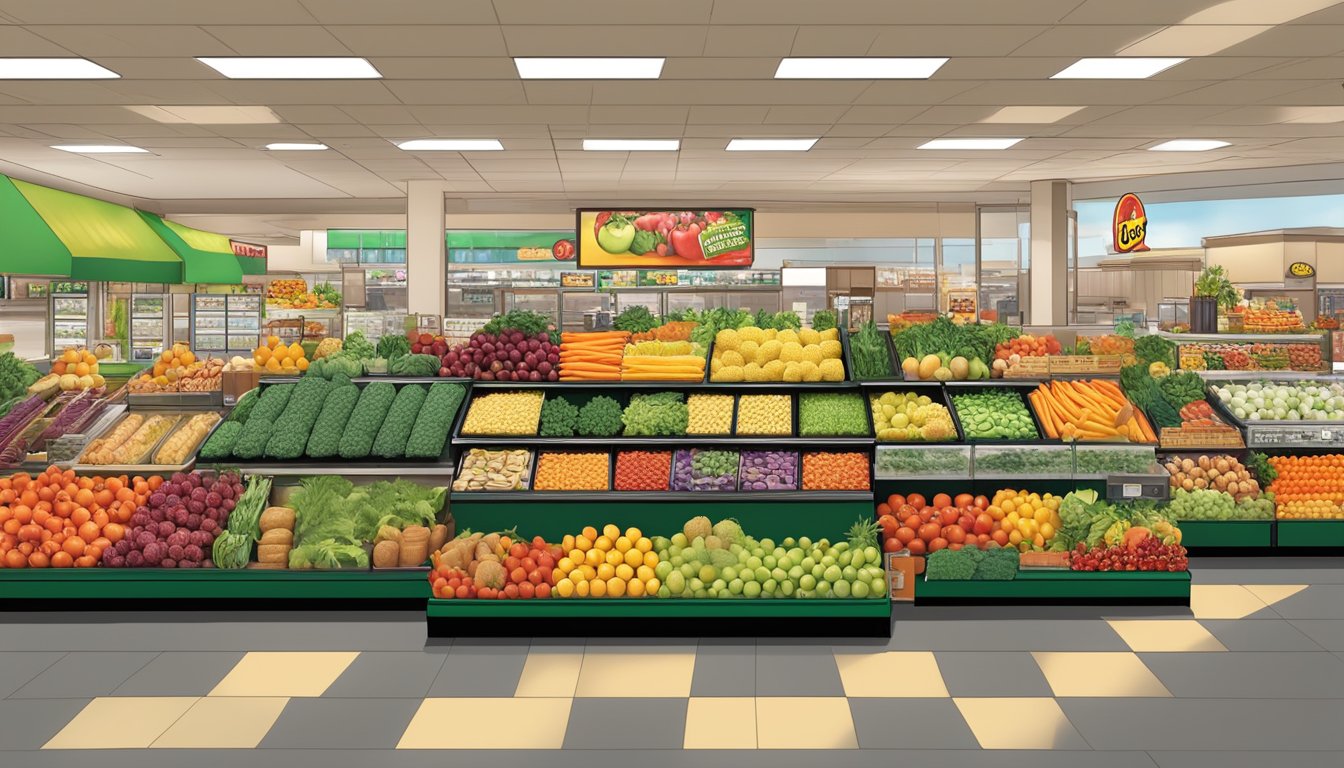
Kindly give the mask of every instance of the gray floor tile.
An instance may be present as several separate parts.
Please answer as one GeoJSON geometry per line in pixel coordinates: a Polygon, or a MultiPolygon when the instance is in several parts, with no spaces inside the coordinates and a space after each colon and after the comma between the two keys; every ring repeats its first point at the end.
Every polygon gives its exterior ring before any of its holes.
{"type": "MultiPolygon", "coordinates": [[[[1219,752],[1213,751],[1186,751],[1164,752],[1160,751],[1148,753],[1159,768],[1261,768],[1276,762],[1273,756],[1262,751],[1219,752]]],[[[1305,752],[1299,751],[1292,754],[1291,761],[1293,768],[1338,768],[1344,764],[1344,752],[1305,752]]]]}
{"type": "Polygon", "coordinates": [[[1239,652],[1215,653],[1144,653],[1139,656],[1175,697],[1212,698],[1266,698],[1289,699],[1336,698],[1344,694],[1344,663],[1330,653],[1239,652]]]}
{"type": "MultiPolygon", "coordinates": [[[[1059,620],[1044,620],[1022,618],[998,620],[896,621],[890,647],[901,650],[957,651],[1127,651],[1130,647],[1101,619],[1059,620]]],[[[963,615],[974,615],[978,609],[959,608],[963,615]]]]}
{"type": "Polygon", "coordinates": [[[1309,652],[1327,650],[1292,623],[1285,620],[1271,619],[1253,620],[1218,620],[1206,619],[1199,622],[1230,651],[1278,651],[1289,652],[1304,651],[1309,652]]]}
{"type": "Polygon", "coordinates": [[[1287,557],[1191,558],[1190,568],[1193,584],[1344,584],[1344,570],[1339,567],[1338,559],[1330,557],[1301,557],[1292,556],[1287,557]]]}
{"type": "Polygon", "coordinates": [[[951,697],[1029,697],[1053,695],[1052,690],[1031,654],[1026,651],[1004,651],[1000,652],[935,652],[941,674],[951,697]]]}
{"type": "Polygon", "coordinates": [[[420,705],[420,701],[408,698],[390,699],[373,699],[294,698],[290,700],[282,713],[260,744],[258,748],[339,749],[391,749],[395,747],[420,705]]]}
{"type": "Polygon", "coordinates": [[[424,698],[448,656],[444,653],[363,651],[323,695],[330,698],[352,697],[365,698],[424,698]]]}
{"type": "Polygon", "coordinates": [[[1308,620],[1295,620],[1290,623],[1320,646],[1328,650],[1337,652],[1344,651],[1344,619],[1312,619],[1308,620]]]}
{"type": "Polygon", "coordinates": [[[430,697],[511,697],[517,689],[531,644],[528,640],[496,640],[468,641],[464,640],[455,643],[445,658],[444,663],[429,690],[430,697]]]}
{"type": "Polygon", "coordinates": [[[30,681],[64,656],[64,652],[41,652],[9,651],[0,653],[0,699],[7,697],[30,681]]]}
{"type": "MultiPolygon", "coordinates": [[[[1109,699],[1067,698],[1058,701],[1072,723],[1095,750],[1142,749],[1155,750],[1344,750],[1344,701],[1265,699],[1211,699],[1155,698],[1109,699]]],[[[1282,758],[1270,758],[1270,762],[1279,762],[1282,758]]]]}
{"type": "Polygon", "coordinates": [[[978,749],[978,742],[960,714],[954,702],[948,698],[850,698],[849,704],[860,749],[901,749],[916,745],[922,749],[978,749]]]}
{"type": "Polygon", "coordinates": [[[208,694],[234,667],[246,654],[241,651],[210,651],[194,652],[172,651],[161,653],[115,689],[112,694],[118,696],[202,696],[208,694]]]}
{"type": "MultiPolygon", "coordinates": [[[[157,652],[120,652],[79,651],[71,653],[44,671],[12,694],[10,698],[85,698],[109,694],[148,663],[156,656],[157,652]]],[[[86,647],[96,647],[90,644],[86,647]]]]}
{"type": "Polygon", "coordinates": [[[564,742],[564,748],[641,750],[642,754],[649,754],[644,750],[680,750],[683,743],[688,699],[579,698],[574,700],[564,742]]]}
{"type": "Polygon", "coordinates": [[[691,695],[696,697],[707,696],[754,696],[756,691],[756,648],[753,641],[739,644],[713,644],[701,643],[697,651],[691,690],[691,695]]]}
{"type": "MultiPolygon", "coordinates": [[[[0,749],[11,750],[31,750],[38,749],[57,733],[87,705],[89,698],[62,698],[41,700],[0,700],[0,749]]],[[[0,759],[0,764],[23,765],[22,762],[7,763],[0,759]]]]}
{"type": "Polygon", "coordinates": [[[1314,584],[1300,592],[1273,604],[1271,608],[1279,615],[1288,619],[1334,619],[1344,615],[1344,585],[1334,584],[1314,584]]]}
{"type": "Polygon", "coordinates": [[[756,649],[755,681],[757,696],[843,696],[845,691],[831,647],[789,647],[760,645],[756,649]]]}

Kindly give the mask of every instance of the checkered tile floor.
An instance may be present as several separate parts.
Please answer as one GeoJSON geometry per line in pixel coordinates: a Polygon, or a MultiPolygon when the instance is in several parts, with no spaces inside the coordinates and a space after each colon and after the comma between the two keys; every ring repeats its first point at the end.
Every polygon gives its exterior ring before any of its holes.
{"type": "Polygon", "coordinates": [[[771,765],[872,764],[1135,766],[1255,765],[1258,750],[1303,750],[1294,765],[1344,764],[1344,566],[1244,570],[1224,565],[1197,572],[1192,610],[899,607],[891,641],[475,640],[425,646],[420,615],[244,616],[153,614],[129,622],[124,614],[0,616],[0,765],[198,765],[245,759],[250,764],[397,765],[476,764],[468,750],[490,750],[492,762],[528,750],[573,750],[585,765],[605,764],[639,749],[643,764],[676,765],[771,759],[771,765]],[[842,752],[820,759],[816,749],[842,752]]]}

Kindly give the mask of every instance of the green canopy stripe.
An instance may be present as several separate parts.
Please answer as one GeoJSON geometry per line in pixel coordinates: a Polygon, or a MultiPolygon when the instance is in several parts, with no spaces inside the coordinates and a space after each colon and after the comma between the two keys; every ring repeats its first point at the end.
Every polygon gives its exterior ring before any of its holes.
{"type": "Polygon", "coordinates": [[[66,277],[70,275],[72,262],[71,253],[7,176],[0,175],[0,242],[0,273],[16,275],[45,275],[66,277]]]}
{"type": "Polygon", "coordinates": [[[79,280],[177,283],[182,281],[182,261],[164,241],[131,208],[13,179],[13,183],[68,250],[72,258],[70,277],[79,280]]]}
{"type": "Polygon", "coordinates": [[[268,270],[267,259],[263,258],[242,256],[237,256],[237,261],[244,275],[257,275],[266,274],[268,270]]]}
{"type": "Polygon", "coordinates": [[[144,223],[168,245],[181,260],[183,267],[183,281],[187,283],[236,284],[241,282],[243,271],[238,259],[234,255],[227,237],[184,226],[164,219],[155,214],[143,211],[136,211],[144,223]]]}

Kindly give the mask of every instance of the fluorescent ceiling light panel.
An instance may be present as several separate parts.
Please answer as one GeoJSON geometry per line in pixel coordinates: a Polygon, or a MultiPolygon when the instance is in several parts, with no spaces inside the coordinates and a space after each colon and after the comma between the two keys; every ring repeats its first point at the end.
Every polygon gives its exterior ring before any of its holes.
{"type": "Polygon", "coordinates": [[[93,62],[82,58],[0,58],[0,79],[15,80],[76,79],[118,79],[120,75],[93,62]]]}
{"type": "Polygon", "coordinates": [[[932,140],[918,147],[920,149],[966,150],[1001,150],[1009,148],[1023,140],[1022,138],[943,138],[932,140]]]}
{"type": "Polygon", "coordinates": [[[282,120],[267,106],[165,106],[135,105],[126,107],[126,109],[160,123],[169,124],[226,125],[233,124],[278,124],[282,120]]]}
{"type": "Polygon", "coordinates": [[[1053,76],[1051,79],[1145,79],[1185,61],[1185,58],[1107,57],[1109,58],[1087,58],[1081,59],[1053,76]]]}
{"type": "Polygon", "coordinates": [[[818,140],[817,138],[795,139],[755,139],[733,138],[726,147],[726,151],[809,151],[818,140]]]}
{"type": "Polygon", "coordinates": [[[54,145],[50,148],[73,153],[88,154],[119,154],[148,153],[145,149],[129,145],[54,145]]]}
{"type": "Polygon", "coordinates": [[[1183,20],[1181,24],[1266,24],[1275,25],[1284,23],[1337,4],[1339,0],[1275,0],[1269,3],[1262,0],[1226,0],[1189,16],[1183,20]]]}
{"type": "Polygon", "coordinates": [[[366,59],[359,57],[200,57],[196,59],[231,79],[375,79],[383,77],[366,59]]]}
{"type": "Polygon", "coordinates": [[[1218,140],[1183,139],[1167,141],[1149,148],[1150,151],[1178,151],[1182,152],[1195,151],[1206,151],[1228,146],[1229,142],[1218,140]]]}
{"type": "Polygon", "coordinates": [[[947,62],[948,58],[888,58],[866,57],[841,57],[837,58],[782,58],[774,76],[777,79],[927,79],[947,62]]]}
{"type": "Polygon", "coordinates": [[[1212,55],[1256,36],[1272,28],[1271,26],[1239,25],[1180,25],[1167,27],[1119,51],[1120,56],[1158,56],[1180,56],[1191,57],[1212,55]]]}
{"type": "Polygon", "coordinates": [[[583,139],[583,149],[587,151],[677,151],[679,147],[679,140],[675,139],[583,139]]]}
{"type": "Polygon", "coordinates": [[[1007,106],[979,121],[983,123],[1026,124],[1044,124],[1057,122],[1085,108],[1081,106],[1007,106]]]}
{"type": "Polygon", "coordinates": [[[515,57],[514,62],[521,79],[659,79],[665,58],[609,57],[600,58],[570,57],[536,58],[530,57],[515,57]]]}
{"type": "Polygon", "coordinates": [[[494,139],[418,139],[400,142],[396,145],[401,149],[408,151],[497,151],[504,150],[501,141],[494,139]]]}
{"type": "Polygon", "coordinates": [[[327,145],[319,143],[273,143],[265,145],[265,149],[273,151],[319,151],[328,149],[327,145]]]}

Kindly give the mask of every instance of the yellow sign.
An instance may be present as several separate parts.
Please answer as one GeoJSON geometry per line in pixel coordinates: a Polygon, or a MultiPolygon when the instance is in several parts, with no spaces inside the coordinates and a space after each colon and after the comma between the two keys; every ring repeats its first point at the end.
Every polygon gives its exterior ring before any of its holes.
{"type": "Polygon", "coordinates": [[[1287,272],[1288,276],[1302,278],[1310,278],[1316,276],[1316,270],[1311,264],[1299,261],[1289,265],[1287,272]]]}
{"type": "Polygon", "coordinates": [[[1127,193],[1120,198],[1115,208],[1113,232],[1115,249],[1120,253],[1142,252],[1150,250],[1145,244],[1147,229],[1147,220],[1143,204],[1135,194],[1127,193]]]}

